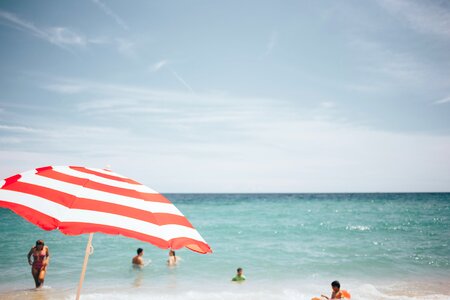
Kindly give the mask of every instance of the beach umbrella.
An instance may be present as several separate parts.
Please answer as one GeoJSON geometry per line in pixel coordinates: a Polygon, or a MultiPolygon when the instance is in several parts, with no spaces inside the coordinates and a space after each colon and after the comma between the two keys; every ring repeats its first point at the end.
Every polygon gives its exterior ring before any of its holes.
{"type": "Polygon", "coordinates": [[[80,293],[90,252],[93,233],[97,232],[116,235],[121,235],[147,242],[164,249],[179,249],[185,247],[193,251],[204,254],[211,253],[210,247],[187,219],[167,198],[153,190],[133,180],[105,169],[100,169],[72,166],[47,166],[12,176],[0,182],[0,207],[8,208],[35,225],[45,230],[59,229],[65,235],[76,235],[89,233],[84,262],[77,293],[77,300],[80,293]]]}

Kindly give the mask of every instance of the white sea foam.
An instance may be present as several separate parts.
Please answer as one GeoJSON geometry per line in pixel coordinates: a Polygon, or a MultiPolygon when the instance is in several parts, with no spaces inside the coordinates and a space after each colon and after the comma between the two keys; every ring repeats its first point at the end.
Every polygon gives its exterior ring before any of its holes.
{"type": "MultiPolygon", "coordinates": [[[[310,292],[306,292],[301,288],[276,288],[248,289],[244,288],[240,290],[235,289],[231,290],[221,290],[215,291],[194,289],[176,292],[172,291],[163,292],[159,291],[134,291],[124,292],[116,291],[88,293],[83,293],[83,299],[90,299],[101,300],[105,299],[114,300],[126,300],[131,299],[135,300],[148,299],[151,294],[151,299],[155,300],[226,300],[230,299],[237,300],[259,300],[263,299],[272,300],[309,300],[313,297],[318,297],[320,293],[315,294],[310,292]]],[[[402,295],[398,294],[390,294],[382,292],[372,285],[365,284],[352,290],[352,299],[379,300],[446,300],[450,299],[450,295],[435,293],[423,295],[424,294],[414,294],[416,295],[406,294],[402,295]]],[[[68,300],[74,299],[73,295],[68,295],[63,299],[68,300]]]]}
{"type": "Polygon", "coordinates": [[[352,226],[348,225],[350,226],[346,226],[346,230],[350,230],[363,231],[368,231],[372,229],[368,226],[359,225],[353,226],[352,226]]]}

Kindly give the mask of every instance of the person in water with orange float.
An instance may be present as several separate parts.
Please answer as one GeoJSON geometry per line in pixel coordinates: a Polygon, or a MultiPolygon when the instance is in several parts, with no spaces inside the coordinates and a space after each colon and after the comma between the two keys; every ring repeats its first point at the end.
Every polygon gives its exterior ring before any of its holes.
{"type": "Polygon", "coordinates": [[[332,293],[330,297],[323,295],[321,295],[321,298],[317,298],[317,297],[310,299],[313,300],[319,300],[326,299],[330,300],[337,299],[351,299],[351,296],[349,292],[345,290],[341,290],[339,281],[336,280],[331,283],[332,293]]]}
{"type": "Polygon", "coordinates": [[[50,255],[48,247],[45,245],[43,240],[37,240],[35,246],[31,248],[27,256],[28,262],[31,266],[31,271],[35,284],[36,288],[40,288],[43,287],[45,277],[47,269],[49,263],[50,255]],[[31,256],[33,257],[33,261],[31,260],[31,256]]]}

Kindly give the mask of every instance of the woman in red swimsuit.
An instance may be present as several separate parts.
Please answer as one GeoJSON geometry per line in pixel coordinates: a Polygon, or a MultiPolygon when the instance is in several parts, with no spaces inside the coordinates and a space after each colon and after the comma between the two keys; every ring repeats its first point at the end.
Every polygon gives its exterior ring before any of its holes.
{"type": "Polygon", "coordinates": [[[46,271],[49,261],[50,256],[49,252],[48,247],[44,245],[44,240],[37,240],[35,246],[31,248],[27,256],[28,258],[28,262],[31,266],[31,272],[33,277],[35,281],[36,288],[42,287],[44,282],[46,271]],[[33,256],[33,261],[31,261],[31,256],[33,256]]]}

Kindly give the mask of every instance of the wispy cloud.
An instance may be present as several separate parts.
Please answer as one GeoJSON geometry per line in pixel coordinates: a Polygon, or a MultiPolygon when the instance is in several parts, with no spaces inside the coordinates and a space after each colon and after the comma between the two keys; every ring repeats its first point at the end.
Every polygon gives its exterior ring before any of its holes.
{"type": "Polygon", "coordinates": [[[88,42],[88,40],[84,37],[66,28],[62,27],[53,27],[48,29],[50,36],[51,41],[58,44],[69,45],[81,46],[84,47],[88,42]]]}
{"type": "Polygon", "coordinates": [[[117,24],[123,28],[123,29],[128,30],[129,27],[128,26],[123,19],[116,14],[113,10],[100,0],[92,0],[92,2],[96,4],[103,12],[113,18],[117,24]]]}
{"type": "Polygon", "coordinates": [[[5,144],[18,144],[22,142],[23,140],[19,138],[15,137],[4,137],[0,136],[0,143],[5,144]]]}
{"type": "Polygon", "coordinates": [[[21,18],[14,14],[6,11],[0,10],[0,22],[2,22],[9,26],[28,33],[36,37],[46,41],[63,49],[70,51],[70,46],[84,47],[89,41],[83,36],[67,28],[63,27],[50,27],[46,28],[37,26],[30,22],[21,18]]]}
{"type": "Polygon", "coordinates": [[[334,108],[336,106],[334,102],[328,101],[324,101],[326,102],[321,102],[320,105],[322,108],[329,109],[334,108]]]}
{"type": "Polygon", "coordinates": [[[162,60],[150,66],[149,70],[152,72],[156,72],[160,70],[160,69],[168,64],[168,61],[166,60],[162,60]]]}
{"type": "Polygon", "coordinates": [[[83,86],[72,84],[48,84],[50,85],[46,85],[42,86],[42,88],[50,91],[57,92],[63,94],[75,94],[81,92],[84,88],[83,86]]]}
{"type": "Polygon", "coordinates": [[[102,111],[103,114],[105,110],[118,109],[122,109],[126,107],[134,106],[138,105],[138,101],[134,99],[127,99],[121,98],[119,99],[115,99],[95,100],[91,100],[87,102],[82,102],[77,105],[78,106],[78,110],[82,112],[97,111],[102,111]]]}
{"type": "Polygon", "coordinates": [[[40,131],[34,128],[23,126],[4,125],[0,125],[0,131],[8,132],[25,133],[35,133],[40,131]]]}
{"type": "Polygon", "coordinates": [[[434,104],[436,104],[440,105],[441,104],[450,103],[450,96],[446,97],[442,99],[435,101],[434,104]]]}
{"type": "Polygon", "coordinates": [[[110,139],[114,136],[123,135],[127,134],[127,130],[122,128],[116,128],[104,126],[88,126],[65,124],[57,127],[53,125],[48,125],[52,122],[41,122],[41,127],[34,127],[32,128],[26,125],[0,125],[0,137],[13,139],[17,144],[21,141],[27,142],[28,141],[34,141],[37,143],[45,142],[53,139],[57,144],[59,139],[67,139],[75,141],[86,139],[97,139],[99,140],[110,139]]]}
{"type": "MultiPolygon", "coordinates": [[[[191,115],[193,119],[199,120],[203,114],[210,118],[218,121],[231,117],[244,120],[250,120],[252,116],[260,114],[264,107],[276,107],[284,102],[280,99],[276,100],[260,98],[251,98],[231,96],[221,93],[202,93],[194,94],[188,83],[185,90],[175,91],[116,84],[106,84],[101,82],[72,79],[57,79],[50,83],[43,84],[42,88],[61,94],[67,94],[67,90],[73,91],[79,93],[82,101],[77,102],[76,106],[79,112],[98,115],[124,115],[129,116],[138,113],[151,113],[155,118],[159,114],[171,123],[174,119],[180,120],[180,114],[187,121],[191,115]],[[194,102],[196,106],[191,106],[194,102]]],[[[268,120],[267,116],[263,119],[268,120]]]]}
{"type": "Polygon", "coordinates": [[[7,25],[21,31],[25,32],[65,50],[73,53],[73,49],[80,49],[88,47],[90,45],[110,45],[116,48],[119,54],[129,58],[136,58],[135,43],[128,39],[120,38],[99,37],[89,38],[68,28],[60,26],[48,27],[38,26],[29,21],[25,20],[14,14],[6,11],[0,10],[0,23],[7,25]]]}
{"type": "Polygon", "coordinates": [[[266,46],[266,51],[259,57],[262,58],[263,58],[270,55],[275,47],[277,43],[278,39],[278,32],[274,31],[272,31],[272,33],[270,35],[269,40],[266,46]]]}
{"type": "MultiPolygon", "coordinates": [[[[433,84],[441,84],[442,80],[439,79],[441,70],[437,70],[428,65],[410,53],[393,49],[382,43],[364,38],[358,37],[350,41],[349,45],[353,48],[364,54],[364,56],[360,57],[359,70],[378,76],[384,87],[387,85],[418,85],[428,81],[429,78],[434,78],[433,84]]],[[[377,82],[366,83],[362,82],[359,84],[362,89],[368,91],[373,87],[377,85],[377,82]]],[[[359,89],[357,86],[347,84],[347,87],[359,89]]]]}
{"type": "MultiPolygon", "coordinates": [[[[415,188],[425,190],[433,190],[434,178],[419,171],[437,165],[435,172],[448,183],[448,160],[443,159],[450,148],[449,136],[429,136],[412,133],[396,133],[374,130],[359,125],[355,122],[340,122],[330,113],[330,118],[315,119],[311,110],[295,108],[281,98],[255,98],[216,93],[192,93],[187,90],[159,90],[151,87],[109,83],[92,80],[54,78],[42,86],[63,86],[52,90],[56,93],[65,93],[65,86],[78,86],[78,102],[71,101],[63,104],[59,118],[51,119],[46,115],[24,118],[21,123],[10,124],[3,122],[0,128],[0,142],[4,142],[0,167],[4,169],[11,164],[5,152],[11,151],[15,168],[35,153],[40,153],[29,164],[44,165],[59,159],[63,164],[78,162],[103,166],[111,162],[118,173],[140,174],[140,181],[150,182],[159,189],[184,192],[201,191],[266,191],[343,191],[346,181],[354,182],[353,188],[363,191],[377,190],[382,182],[387,189],[396,187],[388,184],[399,180],[406,185],[414,175],[418,183],[428,182],[415,188]],[[155,174],[142,171],[142,165],[149,165],[161,171],[155,174]],[[177,172],[177,178],[169,183],[161,178],[168,178],[172,172],[177,172]],[[31,124],[38,124],[38,133],[27,131],[31,124]],[[261,186],[254,185],[245,178],[254,178],[261,186]],[[342,170],[331,175],[330,170],[342,170]],[[299,186],[297,182],[305,182],[305,186],[299,186]],[[423,161],[424,152],[429,159],[423,161]],[[363,172],[370,167],[371,173],[363,172]],[[410,174],[406,180],[404,174],[410,174]]],[[[340,103],[330,99],[322,99],[314,109],[329,113],[339,109],[324,109],[340,103]]],[[[434,186],[444,186],[445,182],[434,186]]]]}
{"type": "Polygon", "coordinates": [[[390,12],[398,16],[407,22],[410,28],[419,32],[443,37],[450,40],[450,10],[445,8],[445,4],[440,5],[438,2],[428,1],[398,0],[380,0],[381,5],[386,8],[390,12]]]}

